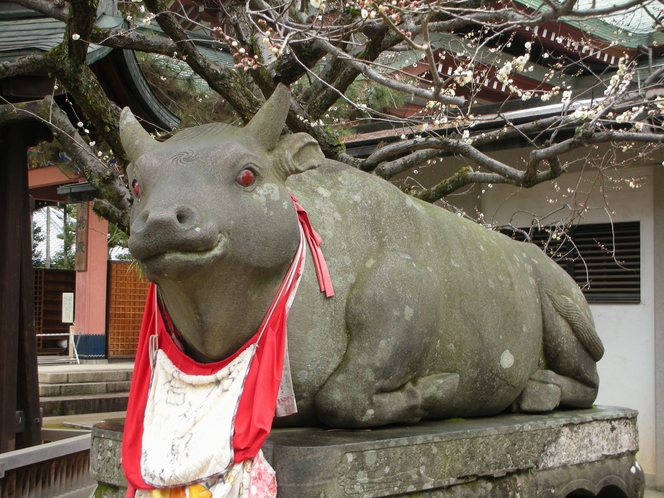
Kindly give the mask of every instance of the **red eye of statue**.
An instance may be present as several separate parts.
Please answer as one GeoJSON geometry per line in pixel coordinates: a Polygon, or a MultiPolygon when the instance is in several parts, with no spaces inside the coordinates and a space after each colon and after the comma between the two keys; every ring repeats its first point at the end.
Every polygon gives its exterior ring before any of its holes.
{"type": "Polygon", "coordinates": [[[140,185],[137,180],[135,180],[132,182],[132,186],[134,194],[134,195],[137,199],[140,198],[141,194],[141,189],[140,185]]]}
{"type": "Polygon", "coordinates": [[[256,174],[252,169],[246,168],[239,172],[235,180],[238,185],[245,187],[249,187],[254,183],[256,174]]]}

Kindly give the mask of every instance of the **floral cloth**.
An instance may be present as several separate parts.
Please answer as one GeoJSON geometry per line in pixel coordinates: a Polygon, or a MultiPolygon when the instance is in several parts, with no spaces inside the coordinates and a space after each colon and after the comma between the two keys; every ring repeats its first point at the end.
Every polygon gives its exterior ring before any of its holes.
{"type": "Polygon", "coordinates": [[[274,470],[264,458],[261,451],[255,457],[233,466],[231,470],[223,476],[200,483],[166,489],[142,489],[136,491],[135,498],[275,498],[277,494],[277,485],[274,470]]]}
{"type": "Polygon", "coordinates": [[[253,343],[230,363],[212,375],[189,375],[179,370],[162,350],[156,350],[150,391],[145,412],[141,460],[141,472],[145,483],[157,487],[170,487],[194,483],[202,478],[209,478],[226,472],[233,465],[233,451],[232,444],[234,421],[247,373],[256,349],[253,343]]]}

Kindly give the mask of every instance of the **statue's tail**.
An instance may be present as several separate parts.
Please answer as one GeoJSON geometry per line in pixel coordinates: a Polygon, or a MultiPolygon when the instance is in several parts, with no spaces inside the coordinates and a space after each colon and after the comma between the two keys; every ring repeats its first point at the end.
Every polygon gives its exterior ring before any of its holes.
{"type": "Polygon", "coordinates": [[[604,354],[604,347],[601,340],[598,335],[593,324],[574,301],[566,296],[546,291],[546,294],[558,314],[568,322],[574,334],[595,361],[599,361],[604,354]]]}

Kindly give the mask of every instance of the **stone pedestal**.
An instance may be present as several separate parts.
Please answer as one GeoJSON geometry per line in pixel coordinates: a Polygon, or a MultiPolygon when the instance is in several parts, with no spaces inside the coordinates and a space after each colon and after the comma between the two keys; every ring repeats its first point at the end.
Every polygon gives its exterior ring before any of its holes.
{"type": "MultiPolygon", "coordinates": [[[[396,426],[363,431],[342,431],[310,428],[274,430],[263,448],[264,454],[276,470],[280,497],[289,498],[323,497],[327,498],[404,496],[431,497],[481,497],[564,498],[576,491],[582,496],[641,498],[644,488],[644,475],[635,458],[638,447],[636,411],[622,408],[599,407],[590,410],[558,411],[543,415],[508,414],[490,418],[425,422],[410,426],[396,426]]],[[[100,483],[96,497],[123,496],[126,483],[120,469],[120,449],[122,421],[97,425],[94,429],[91,453],[91,473],[100,483]]]]}

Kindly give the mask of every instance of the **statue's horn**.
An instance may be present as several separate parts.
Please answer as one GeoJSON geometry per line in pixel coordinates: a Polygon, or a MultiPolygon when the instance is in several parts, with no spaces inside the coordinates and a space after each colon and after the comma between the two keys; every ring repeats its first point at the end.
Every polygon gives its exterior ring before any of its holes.
{"type": "Polygon", "coordinates": [[[130,161],[134,162],[144,154],[155,149],[160,145],[140,124],[134,116],[129,107],[125,107],[122,111],[119,124],[120,132],[120,139],[130,161]]]}
{"type": "Polygon", "coordinates": [[[274,148],[279,138],[284,127],[290,106],[290,102],[291,94],[289,88],[282,84],[278,84],[272,95],[244,128],[244,133],[250,137],[265,151],[269,151],[274,148]]]}

